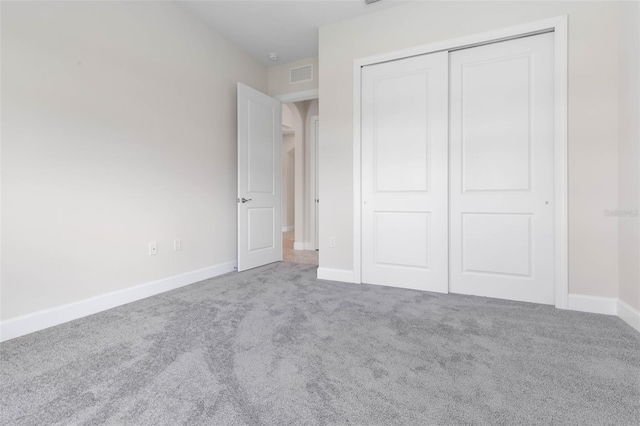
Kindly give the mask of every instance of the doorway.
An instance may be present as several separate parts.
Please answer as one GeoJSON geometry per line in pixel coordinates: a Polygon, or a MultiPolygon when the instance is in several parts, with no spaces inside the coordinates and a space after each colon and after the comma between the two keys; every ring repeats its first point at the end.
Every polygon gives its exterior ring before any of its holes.
{"type": "Polygon", "coordinates": [[[319,103],[317,98],[302,101],[283,103],[282,108],[283,146],[282,152],[283,200],[283,224],[282,228],[283,260],[298,263],[310,264],[317,266],[319,253],[317,249],[317,206],[319,197],[317,191],[317,144],[318,110],[319,103]]]}
{"type": "Polygon", "coordinates": [[[316,249],[317,223],[316,205],[318,201],[317,134],[319,105],[317,93],[313,96],[305,92],[286,95],[288,103],[281,98],[274,98],[239,82],[237,88],[238,150],[237,232],[238,272],[283,260],[318,266],[318,253],[316,249]]]}

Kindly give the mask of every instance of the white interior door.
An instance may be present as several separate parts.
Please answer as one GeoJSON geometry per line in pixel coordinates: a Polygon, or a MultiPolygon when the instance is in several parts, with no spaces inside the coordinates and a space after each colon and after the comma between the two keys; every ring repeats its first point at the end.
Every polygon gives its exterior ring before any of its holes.
{"type": "Polygon", "coordinates": [[[553,220],[554,172],[553,34],[549,33],[452,52],[450,59],[451,110],[450,141],[451,145],[450,202],[451,219],[450,250],[450,292],[548,304],[554,304],[554,224],[553,220]]]}
{"type": "Polygon", "coordinates": [[[238,143],[238,272],[282,260],[281,190],[282,156],[281,105],[279,101],[238,82],[237,99],[238,143]]]}
{"type": "Polygon", "coordinates": [[[447,174],[448,53],[442,52],[363,67],[362,73],[362,282],[367,283],[447,293],[448,255],[447,235],[448,223],[447,198],[448,193],[447,174]]]}

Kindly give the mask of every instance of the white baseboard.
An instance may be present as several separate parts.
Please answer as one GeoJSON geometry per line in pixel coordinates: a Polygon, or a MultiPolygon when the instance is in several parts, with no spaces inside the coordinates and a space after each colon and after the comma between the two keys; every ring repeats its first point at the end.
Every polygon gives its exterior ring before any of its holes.
{"type": "Polygon", "coordinates": [[[282,232],[286,232],[293,231],[295,230],[295,226],[283,226],[282,228],[282,232]]]}
{"type": "Polygon", "coordinates": [[[0,322],[0,342],[8,340],[93,314],[142,299],[233,271],[237,268],[237,261],[231,261],[217,265],[196,270],[102,295],[65,305],[36,312],[0,322]]]}
{"type": "Polygon", "coordinates": [[[640,332],[640,311],[639,311],[626,303],[618,299],[618,316],[626,322],[635,329],[640,332]]]}
{"type": "Polygon", "coordinates": [[[608,315],[617,315],[617,305],[618,299],[584,295],[573,294],[569,294],[567,301],[567,309],[571,310],[608,315]]]}
{"type": "Polygon", "coordinates": [[[582,295],[568,294],[568,304],[567,309],[571,310],[608,315],[616,315],[626,322],[635,329],[640,332],[640,312],[626,303],[616,298],[610,298],[582,295]]]}
{"type": "Polygon", "coordinates": [[[322,280],[337,281],[342,282],[355,283],[354,276],[354,272],[351,270],[349,270],[324,268],[317,268],[317,278],[322,280]]]}
{"type": "MultiPolygon", "coordinates": [[[[39,311],[26,315],[0,322],[0,342],[8,340],[106,310],[191,284],[227,273],[235,270],[237,266],[236,260],[217,265],[177,275],[98,296],[62,306],[39,311]]],[[[608,298],[592,296],[569,294],[567,308],[571,310],[610,315],[616,315],[640,332],[640,312],[626,303],[615,298],[608,298]]],[[[325,268],[317,268],[317,279],[351,283],[355,283],[353,270],[349,270],[325,268]]]]}
{"type": "Polygon", "coordinates": [[[294,242],[294,247],[293,245],[294,250],[315,250],[315,249],[314,245],[310,242],[294,242]]]}

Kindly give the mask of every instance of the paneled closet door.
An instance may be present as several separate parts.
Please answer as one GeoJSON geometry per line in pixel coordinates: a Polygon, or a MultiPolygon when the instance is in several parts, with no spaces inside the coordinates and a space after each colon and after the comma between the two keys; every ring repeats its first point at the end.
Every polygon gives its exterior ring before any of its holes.
{"type": "Polygon", "coordinates": [[[448,215],[447,206],[448,186],[447,179],[448,83],[448,53],[442,52],[363,67],[362,75],[362,282],[367,283],[439,292],[448,292],[448,215]]]}
{"type": "Polygon", "coordinates": [[[450,62],[451,94],[450,141],[451,145],[450,202],[451,217],[450,252],[450,292],[548,304],[554,304],[554,175],[554,131],[553,34],[549,33],[452,52],[450,62]]]}

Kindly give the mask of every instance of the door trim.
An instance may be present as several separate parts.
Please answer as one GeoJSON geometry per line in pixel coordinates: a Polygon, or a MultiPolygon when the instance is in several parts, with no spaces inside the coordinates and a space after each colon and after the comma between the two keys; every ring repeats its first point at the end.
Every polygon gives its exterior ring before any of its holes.
{"type": "Polygon", "coordinates": [[[568,283],[568,182],[567,151],[567,65],[568,15],[563,15],[552,18],[469,36],[424,45],[354,60],[354,99],[353,171],[354,190],[353,209],[353,256],[354,262],[353,283],[361,283],[362,269],[361,256],[362,252],[361,243],[362,233],[361,222],[361,80],[362,67],[424,54],[453,50],[517,38],[538,33],[551,31],[555,32],[554,43],[554,102],[555,106],[554,141],[554,191],[555,211],[554,218],[555,234],[554,239],[555,307],[566,310],[569,290],[568,283]]]}
{"type": "Polygon", "coordinates": [[[319,89],[311,89],[309,90],[296,92],[285,94],[272,96],[281,101],[282,104],[286,103],[317,99],[319,98],[319,89]]]}
{"type": "Polygon", "coordinates": [[[310,216],[310,245],[309,250],[317,250],[319,247],[319,242],[317,237],[318,223],[319,216],[316,213],[316,209],[319,197],[318,191],[319,171],[318,166],[319,140],[317,131],[319,122],[319,115],[313,115],[310,120],[311,125],[309,150],[310,158],[310,180],[309,184],[311,197],[309,206],[310,216]]]}

